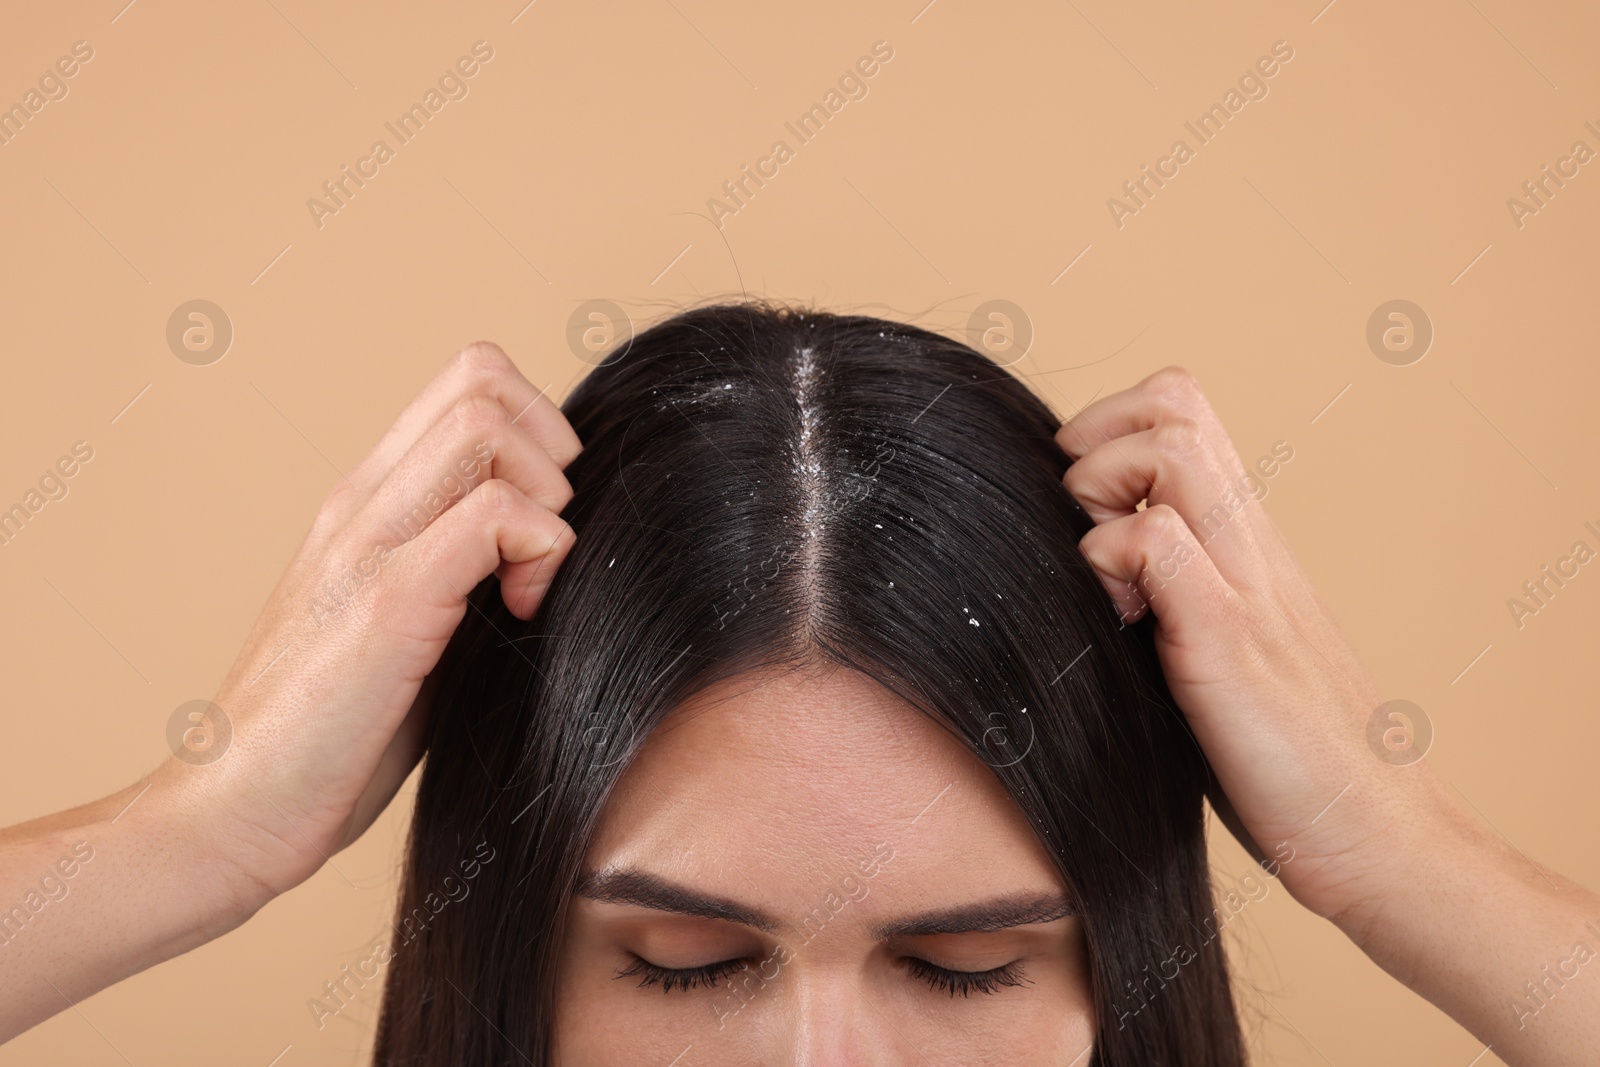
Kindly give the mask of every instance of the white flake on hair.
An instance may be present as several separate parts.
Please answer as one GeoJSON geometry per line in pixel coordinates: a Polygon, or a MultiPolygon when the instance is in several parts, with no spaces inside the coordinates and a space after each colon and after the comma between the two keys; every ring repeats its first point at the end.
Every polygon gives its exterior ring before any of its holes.
{"type": "Polygon", "coordinates": [[[807,617],[814,617],[819,606],[814,581],[815,562],[819,553],[821,536],[829,517],[828,494],[821,460],[820,419],[816,397],[821,370],[818,366],[813,347],[807,346],[798,349],[791,371],[791,385],[798,409],[798,431],[794,441],[792,467],[799,491],[800,500],[798,565],[807,603],[807,617]]]}
{"type": "Polygon", "coordinates": [[[825,503],[824,483],[817,438],[819,417],[815,407],[814,395],[820,371],[816,365],[812,347],[801,348],[792,373],[792,385],[799,411],[799,432],[795,447],[794,466],[804,499],[802,536],[813,537],[825,523],[824,507],[825,503]]]}

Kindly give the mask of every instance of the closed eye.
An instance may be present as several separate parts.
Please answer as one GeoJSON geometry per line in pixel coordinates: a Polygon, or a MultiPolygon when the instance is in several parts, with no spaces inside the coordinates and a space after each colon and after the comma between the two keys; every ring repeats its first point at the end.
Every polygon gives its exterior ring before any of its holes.
{"type": "Polygon", "coordinates": [[[715,962],[691,968],[667,968],[656,965],[634,954],[634,963],[617,972],[616,978],[639,976],[638,988],[660,985],[663,993],[669,993],[675,988],[690,990],[697,988],[711,988],[719,984],[723,979],[749,967],[748,961],[742,958],[715,962]]]}
{"type": "MultiPolygon", "coordinates": [[[[992,995],[1004,987],[1017,987],[1028,983],[1019,960],[982,971],[965,971],[949,969],[916,957],[899,957],[899,962],[911,976],[929,985],[934,991],[967,997],[974,992],[992,995]]],[[[633,962],[616,973],[616,978],[639,977],[638,988],[659,986],[664,994],[677,989],[686,991],[717,986],[726,978],[749,968],[749,962],[742,958],[719,961],[691,968],[666,968],[652,963],[635,954],[633,962]]]]}
{"type": "Polygon", "coordinates": [[[900,961],[911,975],[927,983],[937,992],[947,992],[952,998],[958,994],[966,997],[975,992],[993,995],[1002,987],[1014,987],[1028,984],[1019,959],[995,968],[981,971],[964,971],[948,969],[916,957],[901,957],[900,961]]]}

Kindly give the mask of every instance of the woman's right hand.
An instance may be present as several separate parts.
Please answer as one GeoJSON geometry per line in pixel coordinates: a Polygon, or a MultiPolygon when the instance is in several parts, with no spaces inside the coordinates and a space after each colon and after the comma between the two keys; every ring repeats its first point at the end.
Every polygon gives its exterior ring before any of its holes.
{"type": "Polygon", "coordinates": [[[559,513],[573,493],[562,471],[582,447],[559,408],[529,382],[499,347],[482,341],[462,349],[423,390],[361,464],[329,492],[304,543],[276,587],[215,699],[222,721],[198,723],[188,736],[197,748],[185,746],[153,775],[155,788],[144,806],[197,833],[208,853],[234,875],[242,918],[309,876],[371,824],[419,760],[428,710],[426,680],[467,609],[467,597],[483,578],[496,571],[507,607],[520,618],[531,617],[575,537],[559,513]]]}

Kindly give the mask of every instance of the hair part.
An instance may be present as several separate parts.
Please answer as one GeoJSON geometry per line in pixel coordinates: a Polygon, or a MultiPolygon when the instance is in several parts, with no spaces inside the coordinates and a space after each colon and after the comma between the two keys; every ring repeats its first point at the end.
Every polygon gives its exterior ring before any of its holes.
{"type": "Polygon", "coordinates": [[[1213,913],[1201,802],[1210,772],[1163,682],[1148,620],[1125,629],[1077,544],[1093,523],[1061,482],[1069,461],[1053,438],[1061,420],[1017,378],[968,346],[932,332],[875,318],[744,303],[690,309],[638,335],[622,358],[601,363],[562,405],[585,448],[566,470],[575,494],[563,513],[578,537],[531,621],[516,620],[487,578],[443,656],[426,760],[409,840],[399,911],[407,916],[480,839],[500,854],[470,901],[443,911],[391,963],[374,1061],[384,1067],[550,1062],[560,939],[588,843],[608,794],[645,738],[671,710],[717,681],[755,670],[824,662],[862,672],[951,731],[991,768],[1055,862],[1085,932],[1097,1033],[1091,1064],[1243,1067],[1244,1053],[1221,943],[1196,924],[1213,913]],[[1180,944],[1193,950],[1175,978],[1158,975],[1180,944]]]}

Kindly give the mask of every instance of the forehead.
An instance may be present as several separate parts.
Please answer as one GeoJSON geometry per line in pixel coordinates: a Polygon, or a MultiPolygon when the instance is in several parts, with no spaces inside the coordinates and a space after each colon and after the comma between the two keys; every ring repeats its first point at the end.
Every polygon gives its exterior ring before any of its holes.
{"type": "Polygon", "coordinates": [[[934,905],[997,892],[1061,887],[1053,866],[1022,814],[991,772],[945,729],[862,674],[845,668],[751,673],[720,683],[673,711],[646,742],[608,801],[586,859],[586,867],[636,866],[741,900],[803,910],[866,860],[889,853],[893,879],[875,879],[875,887],[902,886],[901,903],[934,905]]]}

